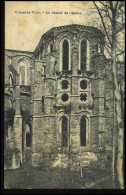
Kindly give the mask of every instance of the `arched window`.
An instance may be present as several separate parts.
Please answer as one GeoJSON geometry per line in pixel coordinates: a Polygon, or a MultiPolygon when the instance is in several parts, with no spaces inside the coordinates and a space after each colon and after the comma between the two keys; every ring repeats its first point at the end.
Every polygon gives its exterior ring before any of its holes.
{"type": "Polygon", "coordinates": [[[98,42],[96,45],[96,50],[99,54],[101,51],[100,44],[98,42]]]}
{"type": "Polygon", "coordinates": [[[53,44],[51,44],[53,43],[49,44],[47,49],[48,51],[48,53],[52,53],[53,51],[53,44]]]}
{"type": "Polygon", "coordinates": [[[80,145],[82,146],[86,146],[86,117],[84,116],[83,115],[80,121],[80,145]]]}
{"type": "Polygon", "coordinates": [[[13,104],[13,100],[11,96],[10,98],[10,108],[12,108],[13,104]]]}
{"type": "Polygon", "coordinates": [[[13,84],[13,78],[11,72],[9,76],[9,82],[11,88],[13,84]]]}
{"type": "Polygon", "coordinates": [[[20,85],[27,85],[27,65],[25,61],[23,60],[22,59],[19,63],[19,81],[20,85]]]}
{"type": "Polygon", "coordinates": [[[101,48],[99,43],[98,46],[98,53],[101,53],[101,48]]]}
{"type": "Polygon", "coordinates": [[[54,52],[53,51],[53,46],[54,45],[50,44],[50,53],[54,52]]]}
{"type": "Polygon", "coordinates": [[[42,112],[44,112],[44,96],[42,96],[42,112]]]}
{"type": "Polygon", "coordinates": [[[68,145],[68,135],[67,137],[68,133],[68,121],[66,116],[63,116],[62,119],[62,147],[67,147],[68,145]]]}
{"type": "Polygon", "coordinates": [[[29,125],[27,123],[26,125],[26,147],[31,147],[31,130],[29,125]]]}
{"type": "Polygon", "coordinates": [[[89,69],[89,44],[88,40],[83,39],[80,44],[80,69],[83,71],[85,71],[89,69]]]}
{"type": "Polygon", "coordinates": [[[81,70],[86,70],[86,65],[87,51],[87,44],[86,40],[82,40],[81,43],[81,70]]]}
{"type": "Polygon", "coordinates": [[[62,66],[62,70],[69,70],[69,44],[67,40],[65,39],[63,42],[62,47],[63,47],[62,52],[63,52],[62,56],[63,54],[63,58],[62,61],[63,59],[62,66]]]}

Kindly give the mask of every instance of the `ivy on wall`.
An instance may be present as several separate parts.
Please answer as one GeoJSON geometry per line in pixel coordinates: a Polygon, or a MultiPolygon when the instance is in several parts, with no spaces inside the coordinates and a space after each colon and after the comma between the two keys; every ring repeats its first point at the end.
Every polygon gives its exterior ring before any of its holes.
{"type": "Polygon", "coordinates": [[[14,119],[15,111],[16,110],[12,108],[8,108],[5,112],[5,122],[6,122],[8,126],[13,127],[14,119]]]}

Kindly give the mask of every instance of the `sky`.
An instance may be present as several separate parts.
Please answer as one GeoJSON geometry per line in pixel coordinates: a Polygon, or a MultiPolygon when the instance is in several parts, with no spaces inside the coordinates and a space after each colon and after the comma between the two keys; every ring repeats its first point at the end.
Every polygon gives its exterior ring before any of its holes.
{"type": "Polygon", "coordinates": [[[8,49],[17,50],[30,51],[34,51],[42,35],[53,27],[72,24],[90,25],[89,15],[86,15],[86,10],[90,7],[90,3],[88,3],[85,1],[9,1],[5,1],[5,48],[8,49]],[[81,12],[81,14],[74,14],[76,15],[71,14],[71,12],[81,12]],[[64,12],[60,14],[52,14],[55,12],[64,12]],[[64,14],[65,11],[69,13],[68,14],[64,14]],[[28,13],[23,13],[21,12],[26,12],[28,13]]]}

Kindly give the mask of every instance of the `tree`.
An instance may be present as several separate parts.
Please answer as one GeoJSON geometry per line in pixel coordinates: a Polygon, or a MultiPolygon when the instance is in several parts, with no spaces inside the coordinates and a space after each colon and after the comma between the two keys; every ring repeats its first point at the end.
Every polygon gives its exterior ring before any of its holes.
{"type": "MultiPolygon", "coordinates": [[[[117,144],[117,160],[115,158],[115,154],[116,150],[113,151],[113,161],[114,159],[113,168],[113,174],[115,175],[114,171],[114,167],[115,161],[116,160],[117,176],[119,185],[122,190],[124,188],[123,163],[123,154],[124,134],[124,130],[123,123],[124,125],[123,118],[123,112],[121,102],[122,97],[121,96],[121,92],[117,75],[117,62],[120,56],[124,61],[124,40],[122,43],[121,37],[124,37],[125,32],[124,29],[125,25],[124,16],[124,8],[125,2],[123,1],[93,1],[94,6],[96,9],[100,18],[103,29],[106,36],[106,47],[109,54],[112,60],[113,82],[114,80],[114,92],[115,112],[115,116],[114,116],[117,122],[117,128],[118,129],[114,128],[114,137],[117,137],[117,142],[116,144],[116,139],[113,146],[116,147],[117,144]]],[[[114,126],[116,126],[115,123],[114,126]]]]}

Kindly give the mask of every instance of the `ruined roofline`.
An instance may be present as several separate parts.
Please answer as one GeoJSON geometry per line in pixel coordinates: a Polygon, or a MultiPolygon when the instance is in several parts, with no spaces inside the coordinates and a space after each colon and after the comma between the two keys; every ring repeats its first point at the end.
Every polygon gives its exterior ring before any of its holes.
{"type": "Polygon", "coordinates": [[[5,53],[6,51],[9,52],[14,52],[12,51],[20,53],[21,51],[23,53],[34,54],[34,52],[28,51],[17,50],[9,49],[5,49],[5,53]]]}
{"type": "Polygon", "coordinates": [[[88,29],[93,31],[97,31],[99,33],[103,36],[104,36],[106,35],[97,28],[92,26],[88,26],[76,24],[70,24],[72,25],[67,25],[55,27],[51,28],[50,30],[43,34],[43,37],[49,34],[51,31],[56,30],[65,29],[69,28],[73,28],[77,27],[83,29],[87,29],[88,31],[88,29]]]}
{"type": "Polygon", "coordinates": [[[41,44],[43,38],[47,38],[45,37],[48,36],[50,33],[55,31],[56,30],[62,30],[66,29],[66,30],[70,28],[80,28],[82,31],[82,29],[94,31],[98,33],[102,36],[103,36],[104,39],[105,36],[106,35],[97,28],[92,26],[88,26],[76,24],[72,24],[70,25],[66,25],[54,27],[52,28],[48,31],[42,35],[40,40],[34,51],[35,54],[38,49],[39,51],[39,48],[41,44]]]}

